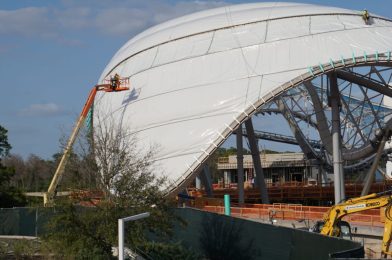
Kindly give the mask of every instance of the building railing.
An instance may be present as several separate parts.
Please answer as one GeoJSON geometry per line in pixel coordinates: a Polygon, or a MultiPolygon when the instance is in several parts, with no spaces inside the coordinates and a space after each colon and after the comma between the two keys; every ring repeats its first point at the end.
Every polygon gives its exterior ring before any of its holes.
{"type": "MultiPolygon", "coordinates": [[[[315,221],[323,219],[325,214],[330,208],[328,207],[308,206],[304,206],[300,204],[286,204],[283,203],[279,204],[247,204],[243,207],[235,206],[231,207],[231,215],[235,217],[258,219],[266,221],[271,221],[272,219],[283,220],[294,220],[298,221],[309,220],[315,221]]],[[[362,213],[357,213],[345,216],[344,220],[349,222],[353,225],[354,224],[365,226],[380,227],[384,226],[382,216],[381,218],[380,209],[375,209],[373,210],[369,210],[362,213]]],[[[200,206],[198,208],[206,211],[220,214],[224,214],[224,206],[218,205],[210,205],[200,206]]]]}
{"type": "MultiPolygon", "coordinates": [[[[261,165],[262,165],[263,168],[284,167],[303,167],[308,166],[308,165],[305,160],[300,160],[302,161],[262,161],[261,165]]],[[[217,163],[217,168],[222,170],[227,169],[237,169],[237,163],[217,163]]],[[[253,162],[244,162],[244,168],[253,168],[253,162]]]]}

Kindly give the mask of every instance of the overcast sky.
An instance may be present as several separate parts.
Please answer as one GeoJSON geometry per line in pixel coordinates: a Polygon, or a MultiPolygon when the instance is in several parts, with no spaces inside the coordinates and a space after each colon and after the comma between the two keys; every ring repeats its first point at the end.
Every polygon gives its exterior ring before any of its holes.
{"type": "MultiPolygon", "coordinates": [[[[49,160],[54,153],[59,152],[59,140],[62,135],[69,135],[73,124],[81,110],[90,89],[94,85],[109,60],[124,43],[135,35],[151,26],[182,15],[205,9],[250,1],[186,1],[164,0],[131,0],[127,1],[113,0],[17,0],[0,0],[0,124],[9,130],[9,141],[13,147],[12,152],[26,157],[30,154],[35,154],[49,160]]],[[[309,1],[285,1],[322,4],[358,10],[367,9],[371,12],[391,18],[392,0],[365,0],[309,1]]]]}

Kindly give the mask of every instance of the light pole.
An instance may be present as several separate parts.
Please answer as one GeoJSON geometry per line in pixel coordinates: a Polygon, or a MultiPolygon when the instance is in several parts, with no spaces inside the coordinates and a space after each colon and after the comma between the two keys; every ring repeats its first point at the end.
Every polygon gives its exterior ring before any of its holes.
{"type": "Polygon", "coordinates": [[[149,212],[145,212],[137,215],[131,216],[124,218],[118,219],[118,259],[120,260],[124,260],[124,226],[125,222],[133,221],[149,217],[150,215],[150,213],[149,212]]]}

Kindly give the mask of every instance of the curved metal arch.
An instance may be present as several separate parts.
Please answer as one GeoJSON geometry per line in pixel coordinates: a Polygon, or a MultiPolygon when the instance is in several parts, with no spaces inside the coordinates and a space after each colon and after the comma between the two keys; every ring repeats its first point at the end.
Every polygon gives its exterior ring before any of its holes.
{"type": "Polygon", "coordinates": [[[328,126],[326,117],[323,108],[321,100],[320,100],[314,85],[310,82],[312,81],[308,81],[303,83],[308,92],[313,103],[314,108],[315,110],[315,114],[317,122],[317,128],[320,136],[321,142],[322,142],[325,149],[331,154],[332,154],[332,138],[331,133],[328,126]]]}
{"type": "Polygon", "coordinates": [[[345,68],[349,68],[364,65],[387,66],[392,67],[391,52],[386,52],[384,53],[379,53],[367,56],[362,56],[332,61],[327,63],[320,64],[309,68],[309,71],[277,87],[272,91],[259,99],[253,104],[250,103],[248,107],[228,125],[226,127],[223,131],[219,133],[219,137],[211,141],[211,143],[207,149],[202,151],[205,152],[197,158],[195,156],[195,160],[192,165],[188,165],[188,170],[182,175],[182,179],[173,183],[172,189],[166,191],[169,194],[175,194],[185,186],[189,184],[194,180],[194,176],[201,168],[212,153],[215,152],[240,125],[251,117],[266,104],[274,100],[274,98],[285,92],[319,76],[338,69],[345,68]]]}
{"type": "MultiPolygon", "coordinates": [[[[310,96],[314,106],[317,123],[317,128],[322,142],[324,147],[329,154],[332,154],[332,144],[331,133],[328,126],[322,103],[319,98],[316,90],[314,85],[309,81],[303,83],[310,96]]],[[[358,160],[368,156],[375,152],[378,148],[379,140],[383,137],[379,135],[375,138],[369,141],[363,146],[359,148],[355,148],[349,150],[343,147],[342,152],[342,159],[348,161],[358,160]]],[[[392,120],[390,119],[388,122],[392,120]]]]}
{"type": "Polygon", "coordinates": [[[354,72],[348,72],[344,70],[337,70],[336,73],[338,78],[360,85],[373,90],[387,96],[392,97],[392,90],[391,86],[387,84],[383,84],[382,82],[377,82],[377,81],[373,79],[369,79],[362,77],[358,74],[354,72]]]}
{"type": "MultiPolygon", "coordinates": [[[[308,81],[303,83],[313,104],[314,112],[317,122],[312,124],[318,131],[324,146],[324,149],[330,154],[332,154],[332,143],[330,131],[328,127],[326,116],[324,112],[323,104],[320,99],[316,90],[316,88],[311,81],[308,81]]],[[[290,126],[294,135],[297,139],[298,143],[305,154],[311,154],[308,152],[313,150],[311,145],[306,140],[303,134],[297,134],[301,132],[301,129],[291,117],[293,116],[307,122],[313,122],[310,117],[289,109],[282,110],[269,107],[261,109],[258,113],[280,113],[284,115],[290,126]]],[[[349,149],[345,148],[343,150],[343,159],[347,161],[353,161],[365,158],[371,155],[377,150],[379,146],[381,135],[377,135],[373,139],[367,140],[362,147],[349,149]]],[[[312,158],[317,158],[328,165],[330,164],[328,158],[322,158],[326,156],[316,152],[312,152],[312,158]]],[[[377,82],[374,80],[373,82],[379,86],[372,88],[377,91],[380,87],[381,82],[377,82]]],[[[341,101],[343,105],[348,106],[342,97],[341,101]]],[[[371,81],[365,78],[364,82],[371,81]]],[[[351,122],[355,123],[354,118],[352,118],[351,122]]],[[[361,79],[364,77],[355,76],[361,79]]],[[[347,112],[351,112],[348,109],[347,112]]],[[[358,124],[356,127],[359,128],[358,124]]]]}

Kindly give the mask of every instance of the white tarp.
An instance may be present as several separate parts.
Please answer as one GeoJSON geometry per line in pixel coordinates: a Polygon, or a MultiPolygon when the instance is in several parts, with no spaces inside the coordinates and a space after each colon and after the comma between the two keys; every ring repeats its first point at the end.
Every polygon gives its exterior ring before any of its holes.
{"type": "Polygon", "coordinates": [[[369,25],[365,23],[360,12],[336,8],[292,3],[259,3],[225,7],[197,13],[169,21],[145,31],[132,39],[119,50],[108,64],[101,76],[100,81],[116,73],[124,77],[129,77],[132,90],[113,94],[99,93],[95,103],[95,117],[111,114],[126,127],[137,134],[140,146],[144,147],[157,146],[157,173],[164,174],[169,180],[168,191],[176,191],[193,178],[203,161],[208,157],[212,150],[226,139],[240,116],[248,115],[249,108],[256,109],[255,105],[283,90],[282,85],[308,72],[310,67],[348,59],[388,53],[392,50],[392,22],[384,18],[372,15],[369,25]]]}

